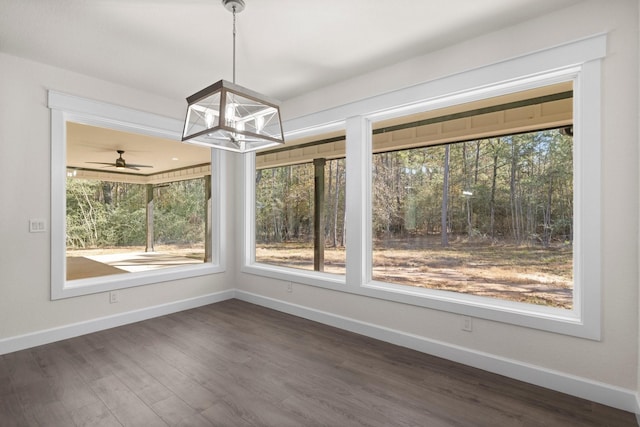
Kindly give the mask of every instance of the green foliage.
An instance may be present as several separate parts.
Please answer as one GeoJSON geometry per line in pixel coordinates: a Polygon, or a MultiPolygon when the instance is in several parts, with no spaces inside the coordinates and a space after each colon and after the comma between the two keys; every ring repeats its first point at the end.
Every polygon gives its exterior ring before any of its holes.
{"type": "MultiPolygon", "coordinates": [[[[430,235],[446,233],[452,236],[470,239],[480,238],[519,244],[548,246],[555,242],[571,242],[573,238],[573,139],[554,129],[488,139],[449,144],[449,190],[444,195],[445,146],[432,146],[373,154],[372,217],[374,235],[380,238],[396,238],[412,235],[430,235]],[[442,230],[443,201],[446,195],[446,230],[442,230]]],[[[313,238],[313,165],[309,163],[260,170],[256,171],[256,240],[260,243],[292,241],[310,242],[313,238]]],[[[325,241],[332,245],[344,244],[345,159],[327,161],[325,172],[325,241]]]]}
{"type": "Polygon", "coordinates": [[[549,130],[482,140],[450,144],[449,175],[448,193],[444,194],[444,146],[427,147],[377,154],[373,156],[373,229],[378,237],[391,238],[409,233],[426,235],[443,232],[441,222],[443,199],[447,199],[447,234],[469,238],[483,237],[533,245],[549,246],[552,241],[563,242],[572,240],[573,205],[573,176],[572,139],[556,130],[549,130]]]}
{"type": "Polygon", "coordinates": [[[67,179],[67,193],[66,206],[67,214],[66,221],[67,245],[72,247],[81,248],[98,246],[104,238],[102,231],[105,229],[108,222],[108,211],[107,206],[103,203],[95,203],[95,199],[100,197],[100,186],[98,182],[94,182],[82,180],[67,179]]]}
{"type": "Polygon", "coordinates": [[[165,187],[161,187],[156,190],[157,194],[154,198],[155,206],[155,242],[163,244],[180,244],[200,242],[204,241],[204,221],[205,211],[204,206],[205,198],[204,180],[195,180],[174,182],[165,187]]]}
{"type": "MultiPolygon", "coordinates": [[[[146,185],[68,178],[66,191],[67,205],[67,248],[88,248],[126,246],[140,246],[146,243],[146,185]]],[[[164,187],[154,188],[154,220],[155,242],[180,244],[203,242],[205,225],[204,190],[204,179],[173,182],[164,187]]]]}
{"type": "MultiPolygon", "coordinates": [[[[301,164],[279,167],[256,171],[256,241],[260,243],[289,242],[313,242],[314,192],[314,167],[312,163],[301,164]]],[[[327,244],[331,246],[344,246],[345,166],[345,159],[327,160],[325,167],[325,192],[324,233],[327,244]]]]}

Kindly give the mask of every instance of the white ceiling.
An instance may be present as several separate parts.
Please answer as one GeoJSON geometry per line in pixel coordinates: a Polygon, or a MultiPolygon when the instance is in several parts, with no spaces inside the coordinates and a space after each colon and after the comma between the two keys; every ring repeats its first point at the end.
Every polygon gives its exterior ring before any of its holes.
{"type": "MultiPolygon", "coordinates": [[[[246,9],[237,16],[237,83],[276,99],[283,101],[336,82],[542,15],[584,0],[246,0],[246,9]]],[[[0,0],[0,51],[160,95],[183,102],[186,97],[220,79],[232,80],[232,14],[225,9],[220,0],[0,0]]],[[[206,150],[176,143],[162,143],[128,134],[107,134],[97,131],[92,135],[79,133],[67,141],[68,165],[78,168],[102,168],[86,162],[115,162],[118,148],[126,151],[124,156],[129,163],[151,164],[155,168],[129,172],[146,175],[200,163],[208,157],[206,150]]]]}
{"type": "MultiPolygon", "coordinates": [[[[283,101],[327,85],[422,54],[577,3],[581,0],[246,0],[246,9],[238,15],[237,83],[283,101]]],[[[222,78],[231,80],[232,15],[222,5],[220,0],[0,0],[0,51],[82,73],[180,100],[222,78]]]]}

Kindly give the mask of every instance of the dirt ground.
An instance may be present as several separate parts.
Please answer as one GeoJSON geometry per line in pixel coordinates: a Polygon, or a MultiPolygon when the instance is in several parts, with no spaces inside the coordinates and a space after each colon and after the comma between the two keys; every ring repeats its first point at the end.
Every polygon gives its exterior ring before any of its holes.
{"type": "MultiPolygon", "coordinates": [[[[531,247],[454,241],[446,248],[442,248],[436,240],[398,239],[393,241],[375,242],[373,256],[373,280],[410,286],[451,291],[568,309],[572,308],[573,294],[572,250],[570,245],[558,245],[552,248],[531,247]]],[[[256,261],[264,263],[308,270],[313,270],[313,248],[307,243],[293,243],[276,244],[258,244],[256,248],[256,261]]],[[[345,275],[346,249],[329,247],[325,249],[325,272],[345,275]]],[[[204,252],[202,247],[166,245],[156,245],[155,251],[203,260],[204,252]]],[[[77,256],[144,251],[144,247],[118,247],[100,249],[68,250],[68,256],[77,256]]]]}
{"type": "MultiPolygon", "coordinates": [[[[573,298],[572,250],[570,245],[561,245],[551,248],[457,242],[452,242],[449,247],[443,248],[436,244],[403,240],[383,244],[375,242],[373,256],[373,279],[396,284],[451,291],[495,298],[570,309],[573,298]]],[[[313,248],[306,244],[288,243],[276,245],[259,244],[256,248],[256,261],[265,263],[309,270],[313,270],[313,248]]],[[[344,248],[325,248],[325,273],[345,274],[346,253],[344,248]]]]}

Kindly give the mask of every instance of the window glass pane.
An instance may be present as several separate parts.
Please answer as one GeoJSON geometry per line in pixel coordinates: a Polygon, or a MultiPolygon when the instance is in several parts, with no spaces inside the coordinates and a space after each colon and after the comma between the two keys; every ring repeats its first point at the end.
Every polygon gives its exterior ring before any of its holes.
{"type": "Polygon", "coordinates": [[[345,274],[345,158],[330,159],[316,158],[312,162],[281,166],[257,168],[256,176],[255,238],[256,242],[255,255],[256,262],[286,267],[340,274],[345,274]],[[318,233],[321,240],[316,245],[316,199],[320,202],[320,220],[318,233]]]}
{"type": "Polygon", "coordinates": [[[205,254],[205,226],[207,213],[205,204],[206,186],[205,180],[206,178],[178,181],[155,186],[154,191],[154,223],[155,249],[165,253],[178,254],[203,263],[205,254]]]}
{"type": "Polygon", "coordinates": [[[67,177],[66,229],[67,233],[67,280],[143,271],[205,262],[205,178],[174,182],[157,185],[149,185],[75,178],[67,177]],[[151,208],[149,221],[147,225],[147,204],[148,196],[151,208]],[[154,235],[147,238],[148,231],[154,235]]]}
{"type": "Polygon", "coordinates": [[[211,262],[211,243],[205,235],[211,232],[211,154],[209,149],[180,143],[173,140],[72,122],[66,122],[66,163],[66,281],[85,279],[116,274],[131,273],[211,262]]]}
{"type": "MultiPolygon", "coordinates": [[[[468,139],[457,129],[461,141],[430,146],[426,138],[409,138],[413,134],[404,127],[406,148],[389,151],[380,149],[373,155],[372,218],[373,233],[372,280],[403,285],[436,289],[521,302],[571,309],[573,305],[573,147],[572,127],[568,125],[551,129],[503,134],[497,137],[468,139]]],[[[505,117],[519,115],[522,111],[505,109],[501,114],[505,117]]],[[[445,130],[448,124],[444,121],[439,126],[445,130]]]]}

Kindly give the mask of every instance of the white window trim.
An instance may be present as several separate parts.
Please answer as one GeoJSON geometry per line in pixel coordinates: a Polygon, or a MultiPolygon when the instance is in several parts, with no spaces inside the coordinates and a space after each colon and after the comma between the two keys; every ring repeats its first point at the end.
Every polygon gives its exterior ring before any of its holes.
{"type": "Polygon", "coordinates": [[[180,143],[182,122],[150,113],[115,105],[56,92],[48,91],[48,106],[51,110],[51,300],[53,300],[150,284],[218,273],[225,271],[225,257],[221,249],[224,245],[223,237],[220,232],[223,228],[224,218],[220,201],[224,194],[219,182],[224,175],[224,162],[217,150],[212,150],[211,161],[212,222],[211,231],[212,235],[211,244],[212,262],[122,275],[113,275],[67,281],[66,274],[66,122],[72,122],[176,140],[176,144],[180,143]]]}
{"type": "Polygon", "coordinates": [[[254,193],[255,155],[246,156],[244,166],[244,224],[242,272],[440,310],[527,327],[596,340],[601,339],[601,147],[601,60],[606,54],[606,34],[594,36],[458,74],[327,110],[285,122],[286,135],[301,133],[307,135],[346,123],[347,193],[359,197],[347,197],[347,249],[346,276],[336,276],[263,264],[255,262],[254,193]],[[574,288],[574,308],[569,310],[436,290],[423,289],[372,281],[371,199],[371,122],[524,90],[573,79],[574,89],[574,226],[574,282],[580,284],[574,288]]]}

